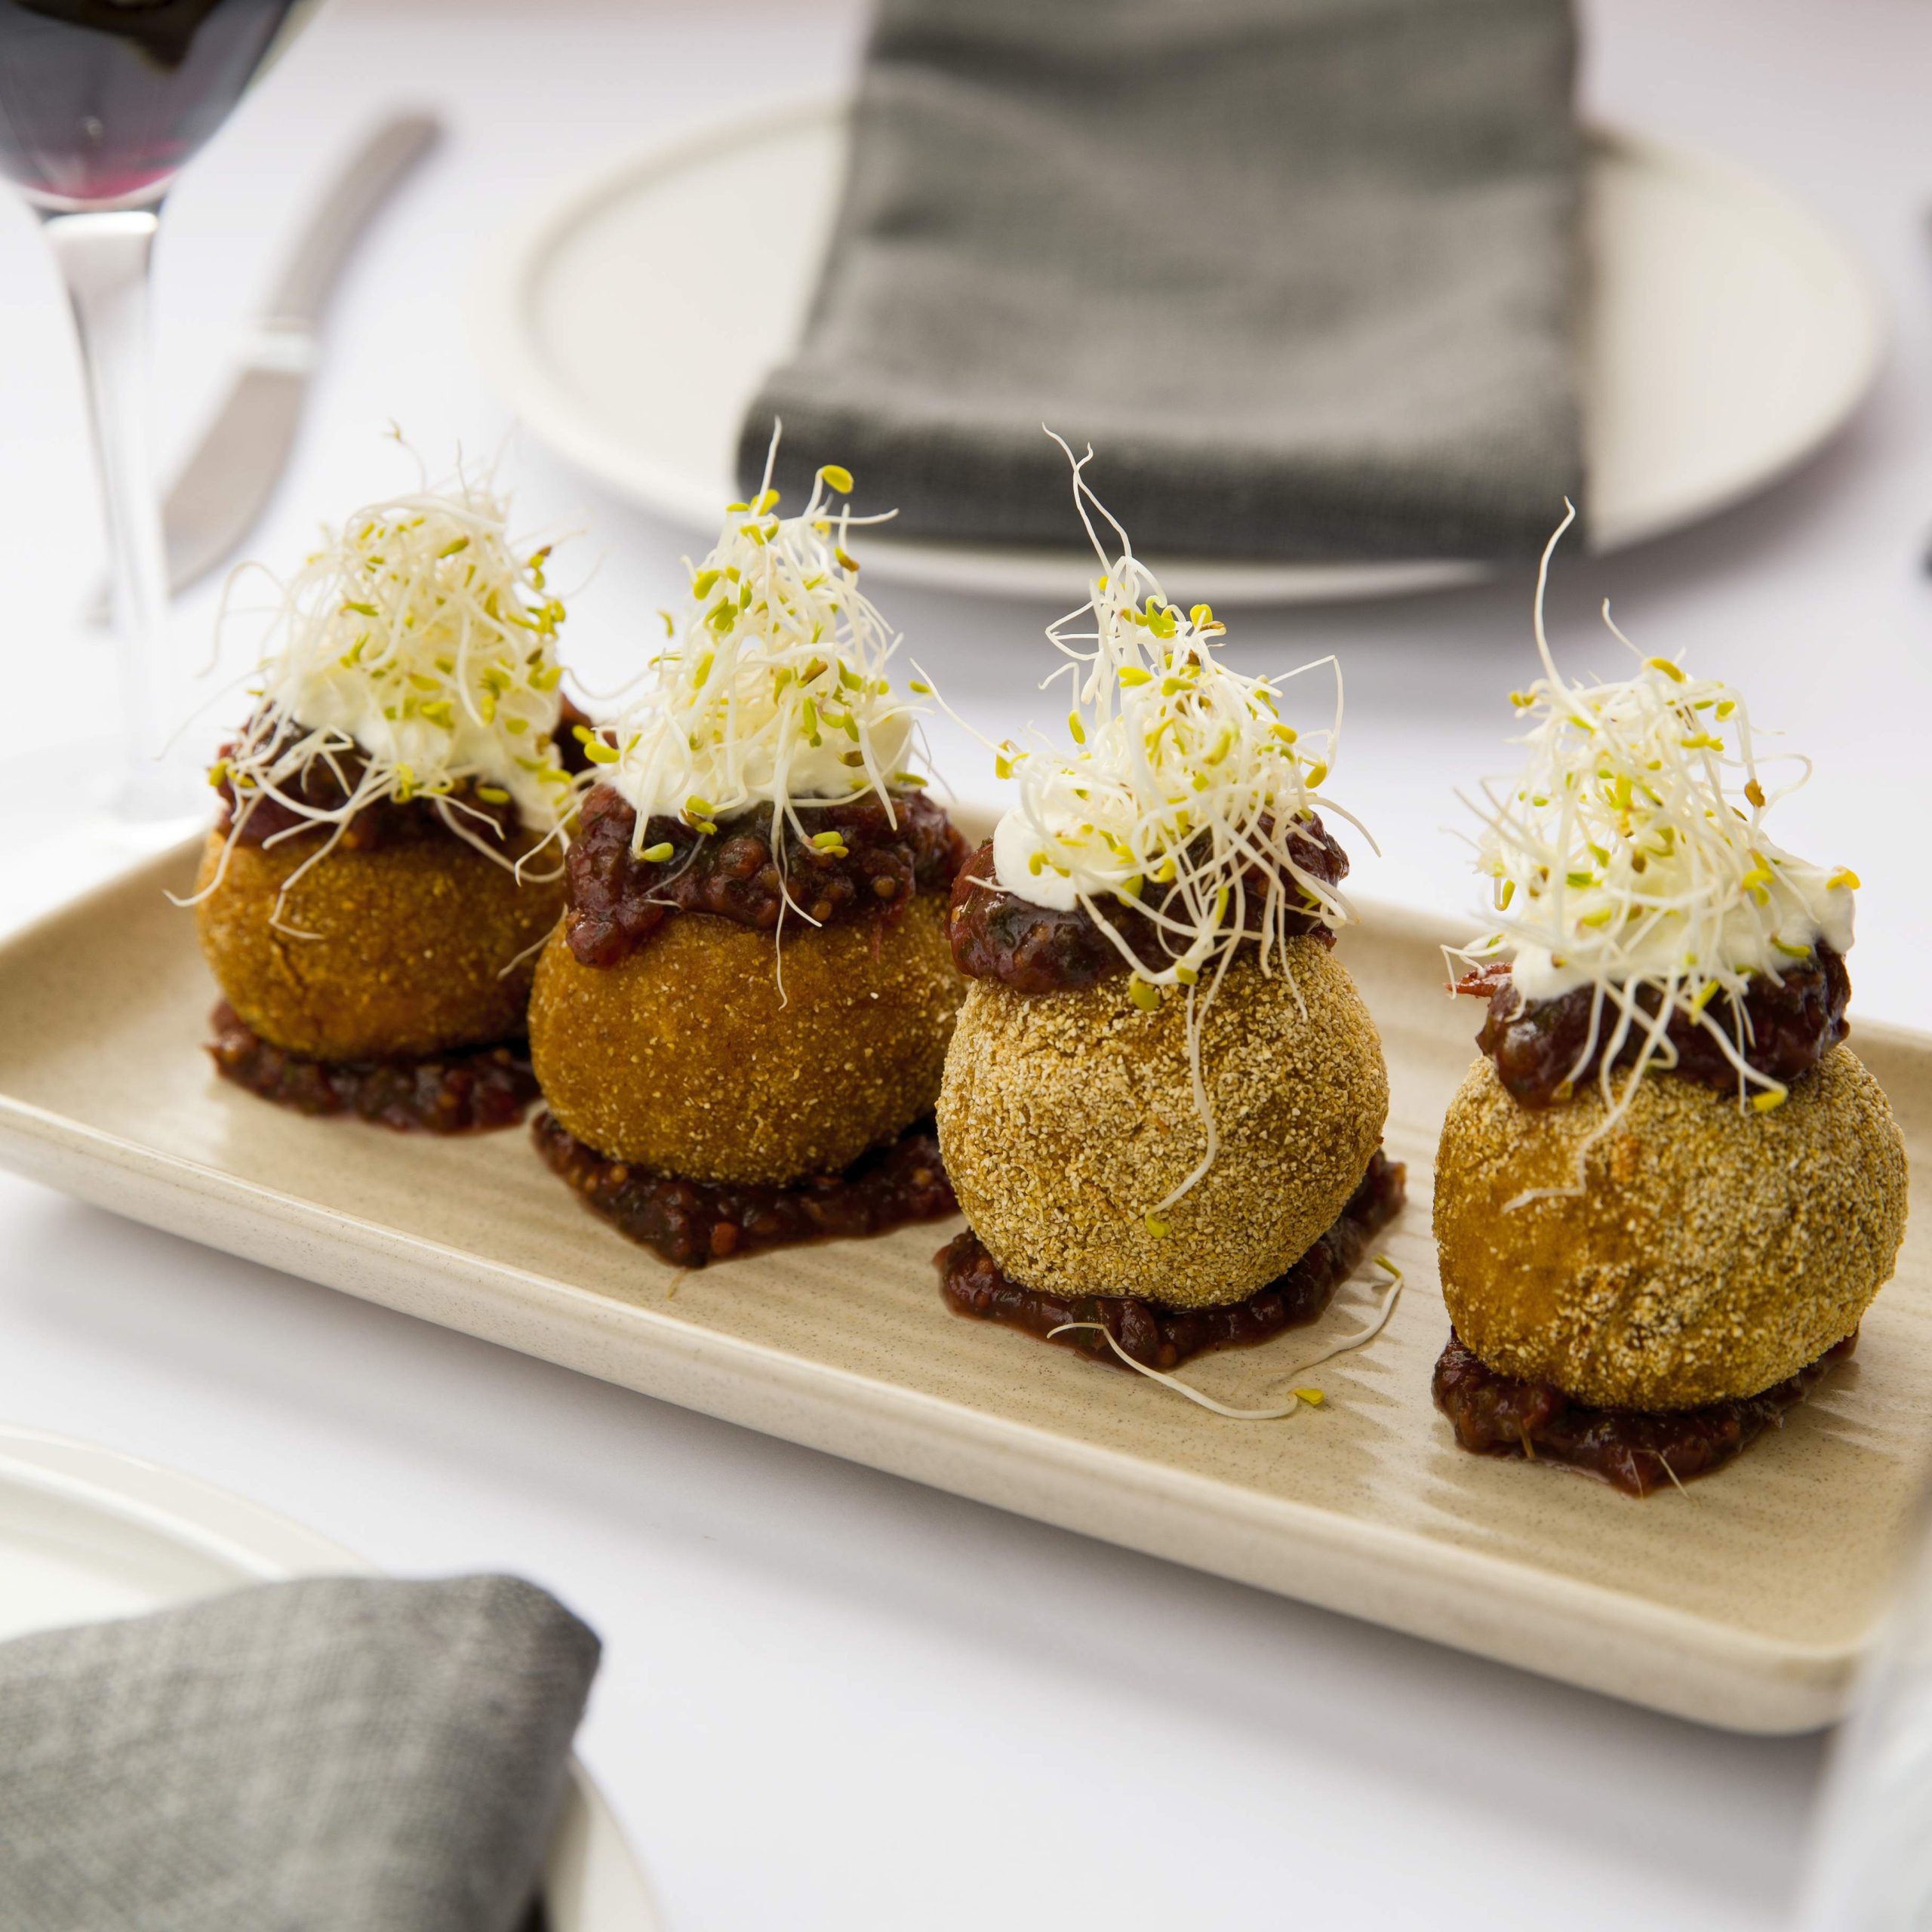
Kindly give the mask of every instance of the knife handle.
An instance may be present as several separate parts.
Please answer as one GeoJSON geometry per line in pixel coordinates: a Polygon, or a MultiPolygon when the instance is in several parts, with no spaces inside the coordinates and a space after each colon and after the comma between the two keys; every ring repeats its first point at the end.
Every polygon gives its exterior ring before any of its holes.
{"type": "Polygon", "coordinates": [[[315,327],[342,264],[359,234],[400,177],[435,144],[442,131],[435,117],[424,112],[398,115],[375,131],[340,174],[316,211],[290,260],[262,320],[270,330],[309,330],[315,327]]]}

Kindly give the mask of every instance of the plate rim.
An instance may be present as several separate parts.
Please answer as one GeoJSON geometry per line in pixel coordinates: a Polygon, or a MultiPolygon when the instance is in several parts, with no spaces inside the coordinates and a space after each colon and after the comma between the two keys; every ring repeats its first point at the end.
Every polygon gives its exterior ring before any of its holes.
{"type": "MultiPolygon", "coordinates": [[[[857,95],[846,89],[818,91],[705,122],[606,158],[531,197],[483,251],[469,278],[464,308],[470,339],[488,382],[519,424],[600,485],[694,537],[715,529],[724,503],[676,470],[600,429],[552,372],[537,347],[527,300],[543,263],[583,221],[634,187],[722,154],[850,115],[857,95]]],[[[1775,487],[1830,443],[1869,395],[1884,364],[1890,334],[1888,314],[1872,272],[1807,204],[1780,183],[1715,152],[1620,124],[1588,122],[1581,129],[1592,149],[1694,180],[1727,198],[1764,210],[1837,285],[1857,352],[1847,356],[1835,391],[1771,460],[1744,477],[1595,527],[1589,554],[1604,556],[1694,526],[1775,487]]],[[[1157,575],[1212,589],[1214,601],[1234,605],[1314,603],[1413,595],[1490,580],[1509,565],[1443,558],[1303,564],[1161,554],[1148,560],[1157,575]]],[[[1014,598],[1060,598],[1087,574],[1084,554],[1073,548],[944,543],[872,536],[864,561],[875,580],[912,587],[1014,598]]]]}
{"type": "Polygon", "coordinates": [[[1613,523],[1611,536],[1593,543],[1591,555],[1610,555],[1694,526],[1774,488],[1823,449],[1845,427],[1873,390],[1884,364],[1892,335],[1889,311],[1873,271],[1802,198],[1781,183],[1727,155],[1690,143],[1617,124],[1596,124],[1586,131],[1604,148],[1703,181],[1724,195],[1764,208],[1803,249],[1812,269],[1835,278],[1849,326],[1856,331],[1856,355],[1847,357],[1834,398],[1816,411],[1808,429],[1789,438],[1786,453],[1761,470],[1754,478],[1613,523]]]}

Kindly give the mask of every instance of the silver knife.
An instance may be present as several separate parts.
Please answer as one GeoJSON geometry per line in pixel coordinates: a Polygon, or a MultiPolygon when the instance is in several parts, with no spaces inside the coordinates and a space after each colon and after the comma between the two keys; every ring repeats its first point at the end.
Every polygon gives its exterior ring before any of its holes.
{"type": "MultiPolygon", "coordinates": [[[[163,510],[171,589],[177,592],[223,562],[240,546],[272,495],[290,454],[316,355],[318,330],[326,300],[354,245],[395,188],[441,137],[441,123],[428,113],[408,113],[388,120],[365,140],[330,188],[292,254],[278,287],[260,317],[224,401],[166,494],[163,510]]],[[[106,621],[108,605],[103,590],[90,608],[95,621],[106,621]]]]}

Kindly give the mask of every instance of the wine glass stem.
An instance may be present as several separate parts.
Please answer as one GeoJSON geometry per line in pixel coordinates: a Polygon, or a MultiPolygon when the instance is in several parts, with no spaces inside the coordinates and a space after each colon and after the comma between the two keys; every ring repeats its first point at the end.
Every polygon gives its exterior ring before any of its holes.
{"type": "Polygon", "coordinates": [[[150,462],[148,426],[148,302],[151,249],[159,220],[156,208],[48,214],[42,219],[69,296],[78,334],[94,443],[105,507],[120,680],[120,753],[112,808],[122,817],[140,821],[167,817],[183,810],[179,778],[155,762],[164,737],[178,721],[171,715],[179,694],[167,660],[168,579],[161,512],[150,462]]]}

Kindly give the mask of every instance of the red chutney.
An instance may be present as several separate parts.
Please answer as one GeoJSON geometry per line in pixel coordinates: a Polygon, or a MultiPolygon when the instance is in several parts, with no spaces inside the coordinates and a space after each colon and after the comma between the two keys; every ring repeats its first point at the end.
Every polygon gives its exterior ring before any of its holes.
{"type": "MultiPolygon", "coordinates": [[[[1129,969],[1128,962],[1092,914],[1081,906],[1066,912],[1041,906],[998,887],[989,840],[959,874],[953,888],[949,926],[955,965],[967,977],[995,980],[1023,995],[1035,996],[1082,988],[1129,969]]],[[[1149,914],[1163,911],[1173,888],[1149,888],[1137,906],[1118,900],[1107,906],[1106,923],[1143,964],[1158,972],[1172,962],[1168,941],[1149,914]]],[[[1349,860],[1315,814],[1290,829],[1296,862],[1310,875],[1332,887],[1347,875],[1349,860]]],[[[1287,912],[1281,928],[1284,936],[1309,936],[1332,946],[1333,933],[1312,906],[1287,912]]],[[[1265,900],[1271,875],[1259,866],[1249,866],[1243,878],[1244,891],[1251,906],[1265,900]]],[[[1284,878],[1291,894],[1299,889],[1291,878],[1284,878]]]]}
{"type": "MultiPolygon", "coordinates": [[[[1454,990],[1487,998],[1490,1005],[1476,1043],[1496,1066],[1500,1082],[1520,1104],[1533,1109],[1561,1103],[1602,1067],[1604,1040],[1618,1017],[1607,1004],[1598,1024],[1599,1041],[1585,1058],[1595,989],[1583,986],[1553,999],[1525,1001],[1518,995],[1506,962],[1497,962],[1466,974],[1454,990]]],[[[1832,947],[1820,943],[1810,956],[1777,976],[1754,974],[1741,1002],[1724,992],[1713,998],[1707,1013],[1749,1066],[1768,1078],[1788,1084],[1816,1065],[1850,1033],[1844,1014],[1851,989],[1844,961],[1832,947]]],[[[1681,1011],[1672,1012],[1665,1031],[1677,1060],[1667,1070],[1722,1090],[1736,1086],[1738,1072],[1706,1027],[1681,1011]]],[[[1637,1002],[1644,1012],[1655,1014],[1660,997],[1652,988],[1639,986],[1637,1002]]],[[[1641,1041],[1631,1038],[1618,1054],[1618,1065],[1634,1062],[1641,1041]]]]}
{"type": "Polygon", "coordinates": [[[575,1138],[546,1111],[534,1123],[534,1136],[539,1154],[594,1212],[675,1266],[700,1267],[709,1262],[823,1238],[868,1236],[912,1222],[940,1218],[957,1212],[956,1201],[941,1163],[935,1129],[930,1120],[914,1125],[885,1146],[872,1150],[840,1174],[817,1177],[786,1186],[703,1182],[663,1174],[611,1159],[575,1138]]]}
{"type": "Polygon", "coordinates": [[[1398,1212],[1405,1199],[1405,1168],[1387,1161],[1379,1148],[1371,1158],[1363,1180],[1334,1223],[1287,1272],[1242,1301],[1221,1306],[1174,1309],[1137,1295],[1064,1297],[1026,1287],[1006,1277],[970,1229],[957,1237],[935,1257],[945,1303],[956,1314],[1000,1323],[1085,1353],[1097,1361],[1124,1368],[1106,1338],[1109,1334],[1134,1361],[1163,1372],[1212,1349],[1258,1345],[1291,1327],[1312,1322],[1324,1310],[1336,1290],[1361,1263],[1373,1238],[1398,1212]],[[1106,1334],[1085,1327],[1056,1337],[1053,1329],[1075,1322],[1103,1324],[1106,1334]]]}
{"type": "Polygon", "coordinates": [[[1652,1413],[1622,1408],[1594,1408],[1575,1402],[1552,1384],[1512,1379],[1492,1369],[1461,1343],[1454,1328],[1432,1379],[1435,1405],[1450,1420],[1459,1446],[1473,1453],[1555,1462],[1585,1471],[1637,1497],[1710,1472],[1738,1457],[1766,1428],[1782,1426],[1784,1413],[1805,1399],[1835,1364],[1850,1357],[1857,1343],[1856,1331],[1789,1378],[1752,1397],[1723,1401],[1689,1411],[1652,1413]]]}
{"type": "Polygon", "coordinates": [[[772,808],[763,805],[722,822],[715,835],[701,835],[675,818],[652,816],[638,840],[635,809],[611,787],[599,785],[588,795],[568,858],[568,943],[579,963],[595,968],[616,965],[676,912],[703,912],[759,930],[775,929],[790,901],[789,917],[823,924],[866,920],[891,924],[902,917],[918,891],[949,890],[970,848],[940,808],[918,792],[894,792],[888,804],[875,793],[794,808],[805,833],[783,822],[774,853],[772,808]],[[810,842],[814,835],[838,832],[844,850],[826,850],[810,842]],[[662,844],[672,849],[661,862],[638,856],[662,844]]]}
{"type": "Polygon", "coordinates": [[[519,1122],[539,1092],[525,1046],[516,1042],[426,1056],[330,1063],[294,1055],[260,1038],[224,1001],[214,1011],[210,1051],[220,1075],[260,1097],[309,1116],[348,1114],[399,1131],[445,1134],[506,1128],[519,1122]]]}
{"type": "MultiPolygon", "coordinates": [[[[341,826],[337,849],[358,852],[455,835],[440,808],[447,801],[465,832],[478,840],[505,842],[520,828],[520,816],[513,802],[493,803],[478,798],[475,780],[466,780],[441,798],[420,795],[404,801],[386,797],[362,808],[341,826]]],[[[236,798],[230,779],[225,776],[216,789],[222,805],[216,832],[257,846],[278,834],[315,826],[315,821],[272,796],[258,796],[237,826],[236,798]]],[[[315,761],[282,789],[321,813],[337,811],[352,796],[367,764],[360,750],[347,750],[315,761]]],[[[558,762],[567,772],[580,773],[589,764],[575,731],[589,724],[585,715],[565,699],[552,741],[558,762]]],[[[285,725],[271,749],[276,752],[303,734],[300,727],[285,725]]],[[[225,762],[236,747],[232,743],[222,746],[219,759],[225,762]]]]}

